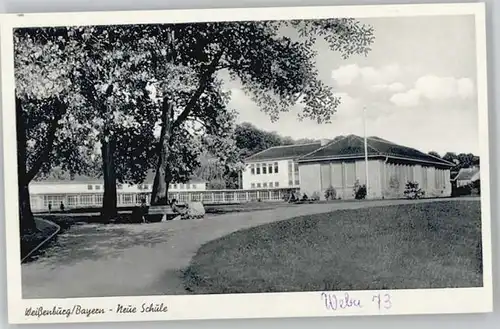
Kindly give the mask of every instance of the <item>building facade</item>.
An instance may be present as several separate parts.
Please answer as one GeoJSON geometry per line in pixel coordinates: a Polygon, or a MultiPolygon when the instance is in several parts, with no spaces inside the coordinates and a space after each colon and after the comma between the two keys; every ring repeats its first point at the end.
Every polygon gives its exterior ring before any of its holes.
{"type": "MultiPolygon", "coordinates": [[[[425,192],[424,197],[447,197],[451,196],[450,170],[454,164],[411,148],[395,144],[377,137],[368,137],[367,142],[368,170],[367,199],[390,199],[403,198],[407,182],[416,182],[421,190],[425,192]]],[[[354,189],[356,185],[366,185],[366,167],[364,147],[364,138],[354,135],[350,135],[328,144],[302,157],[298,160],[300,171],[300,191],[310,196],[316,195],[325,200],[325,193],[328,188],[334,188],[338,199],[353,199],[355,195],[354,189]]]]}
{"type": "MultiPolygon", "coordinates": [[[[84,176],[77,176],[70,180],[57,180],[51,179],[38,181],[34,181],[29,185],[31,206],[34,211],[43,210],[47,210],[50,204],[52,209],[57,210],[60,208],[60,203],[64,204],[65,209],[74,208],[81,208],[97,206],[101,206],[103,199],[104,185],[102,180],[84,176]]],[[[154,173],[149,173],[144,183],[140,184],[117,184],[117,203],[122,206],[139,204],[143,198],[149,203],[153,185],[154,173]]],[[[193,179],[187,183],[177,184],[170,184],[169,189],[169,194],[176,194],[188,191],[199,192],[206,191],[206,181],[198,179],[193,179]]]]}
{"type": "Polygon", "coordinates": [[[322,145],[320,143],[283,146],[272,147],[261,152],[255,154],[245,159],[245,169],[242,173],[242,186],[243,190],[266,189],[300,188],[300,179],[298,159],[302,156],[315,150],[322,145]]]}
{"type": "Polygon", "coordinates": [[[479,167],[472,167],[470,168],[461,168],[456,176],[451,180],[455,182],[455,183],[457,187],[461,187],[469,185],[476,181],[480,180],[480,171],[479,167]]]}

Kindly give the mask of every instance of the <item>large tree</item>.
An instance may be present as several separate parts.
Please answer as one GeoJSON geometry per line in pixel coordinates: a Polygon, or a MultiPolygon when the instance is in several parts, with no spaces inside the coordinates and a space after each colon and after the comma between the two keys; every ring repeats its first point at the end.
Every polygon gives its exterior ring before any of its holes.
{"type": "Polygon", "coordinates": [[[79,142],[89,131],[75,120],[75,114],[82,101],[72,82],[76,65],[74,54],[79,45],[69,40],[64,33],[58,33],[53,29],[17,29],[14,34],[14,46],[16,110],[17,144],[18,155],[17,160],[18,172],[20,229],[22,233],[27,233],[36,229],[30,203],[29,184],[36,177],[42,176],[50,171],[51,166],[60,166],[64,169],[73,172],[81,172],[86,170],[90,163],[86,160],[91,152],[89,148],[79,142]]]}
{"type": "MultiPolygon", "coordinates": [[[[169,27],[168,45],[166,55],[171,64],[188,66],[193,73],[194,88],[186,102],[182,104],[172,104],[172,99],[163,99],[162,107],[168,115],[162,114],[162,129],[160,137],[161,142],[158,151],[158,163],[152,199],[156,203],[166,202],[169,179],[169,156],[172,146],[169,142],[179,129],[191,117],[197,118],[204,111],[199,102],[213,86],[221,83],[218,72],[227,71],[232,79],[238,80],[242,83],[244,92],[252,97],[253,101],[273,120],[278,120],[280,112],[287,112],[293,105],[300,104],[302,108],[300,118],[310,118],[320,123],[329,121],[340,101],[334,94],[332,89],[319,79],[315,63],[315,52],[314,45],[317,37],[322,37],[329,45],[331,50],[340,52],[344,58],[354,54],[367,54],[374,38],[372,27],[363,25],[352,19],[330,19],[324,20],[290,21],[226,22],[173,25],[169,27]],[[294,29],[299,36],[293,39],[280,33],[287,29],[294,29]]],[[[223,112],[225,108],[219,108],[217,113],[223,112]]],[[[166,54],[161,54],[160,58],[164,58],[166,54]]]]}

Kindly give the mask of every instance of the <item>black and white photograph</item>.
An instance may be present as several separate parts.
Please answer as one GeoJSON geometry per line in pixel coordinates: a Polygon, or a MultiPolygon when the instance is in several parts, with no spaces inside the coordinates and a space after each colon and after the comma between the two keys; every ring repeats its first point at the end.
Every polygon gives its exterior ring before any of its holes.
{"type": "Polygon", "coordinates": [[[443,5],[362,6],[136,12],[6,15],[2,30],[3,135],[9,302],[10,319],[17,323],[151,320],[170,319],[362,315],[375,314],[491,312],[491,270],[488,129],[484,8],[481,4],[443,5]]]}

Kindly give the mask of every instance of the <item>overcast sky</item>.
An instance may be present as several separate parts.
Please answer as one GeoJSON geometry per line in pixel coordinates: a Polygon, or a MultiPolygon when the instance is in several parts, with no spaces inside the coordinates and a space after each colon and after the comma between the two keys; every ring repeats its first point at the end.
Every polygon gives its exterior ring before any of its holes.
{"type": "Polygon", "coordinates": [[[319,125],[309,120],[299,122],[296,116],[299,109],[281,115],[279,122],[272,123],[241,90],[239,82],[231,82],[226,85],[233,91],[230,105],[239,112],[239,122],[251,122],[262,129],[297,138],[333,138],[338,135],[351,134],[363,135],[362,112],[363,105],[367,106],[367,129],[368,135],[381,137],[403,145],[414,147],[425,152],[436,151],[443,155],[446,151],[479,153],[476,87],[475,33],[473,16],[452,16],[447,17],[374,18],[360,20],[374,27],[376,39],[368,56],[356,56],[344,61],[321,42],[316,46],[320,54],[317,59],[317,66],[323,80],[334,87],[342,102],[332,123],[319,125]]]}

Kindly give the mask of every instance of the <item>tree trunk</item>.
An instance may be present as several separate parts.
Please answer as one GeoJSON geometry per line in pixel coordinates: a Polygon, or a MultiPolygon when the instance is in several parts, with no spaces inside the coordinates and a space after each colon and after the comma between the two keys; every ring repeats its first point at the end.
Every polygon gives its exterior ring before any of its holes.
{"type": "Polygon", "coordinates": [[[17,160],[18,174],[19,222],[21,235],[28,234],[37,230],[33,215],[31,210],[29,189],[28,186],[29,182],[26,178],[27,173],[26,152],[27,147],[26,134],[25,120],[20,99],[16,99],[16,112],[17,116],[16,120],[17,140],[17,160]]]}
{"type": "Polygon", "coordinates": [[[46,144],[39,149],[39,153],[31,168],[28,170],[27,159],[27,140],[26,131],[27,127],[21,100],[16,97],[16,112],[17,116],[16,121],[17,155],[18,173],[19,212],[20,230],[21,234],[28,234],[36,230],[36,226],[31,208],[29,188],[29,184],[36,176],[39,172],[42,166],[49,160],[49,156],[52,151],[56,135],[57,130],[59,126],[59,121],[66,112],[67,107],[57,99],[55,99],[47,105],[48,109],[54,111],[50,121],[45,140],[46,144]]]}
{"type": "Polygon", "coordinates": [[[114,137],[110,137],[109,134],[104,134],[107,135],[107,141],[105,137],[101,142],[101,151],[103,164],[104,188],[103,203],[101,213],[101,220],[104,222],[109,222],[117,217],[118,213],[117,206],[117,193],[116,178],[115,165],[114,161],[116,144],[114,137]]]}
{"type": "Polygon", "coordinates": [[[168,161],[170,149],[169,148],[169,143],[172,131],[172,119],[173,105],[166,99],[164,99],[162,105],[162,125],[160,134],[160,138],[158,146],[159,150],[159,156],[153,186],[151,200],[151,205],[166,205],[168,202],[168,187],[172,179],[170,173],[168,161]]]}

